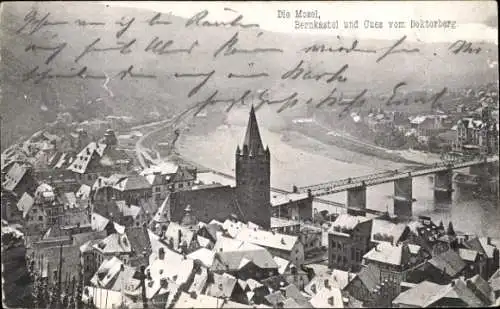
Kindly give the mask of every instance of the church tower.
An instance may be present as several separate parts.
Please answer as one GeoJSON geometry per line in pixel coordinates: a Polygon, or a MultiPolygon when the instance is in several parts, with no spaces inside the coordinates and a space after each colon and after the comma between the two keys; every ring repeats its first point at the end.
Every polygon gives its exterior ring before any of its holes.
{"type": "Polygon", "coordinates": [[[265,228],[270,228],[271,207],[270,198],[270,152],[268,147],[264,148],[261,138],[255,114],[254,106],[252,106],[245,136],[242,148],[238,146],[236,152],[236,188],[238,205],[244,215],[246,221],[251,221],[265,228]]]}

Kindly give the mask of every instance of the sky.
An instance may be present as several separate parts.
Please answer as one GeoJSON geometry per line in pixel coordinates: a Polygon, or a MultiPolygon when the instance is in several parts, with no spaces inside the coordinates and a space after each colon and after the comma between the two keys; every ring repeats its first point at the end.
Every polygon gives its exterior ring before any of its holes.
{"type": "Polygon", "coordinates": [[[196,2],[188,4],[184,2],[100,2],[111,6],[136,7],[164,13],[172,12],[173,15],[188,18],[205,9],[209,11],[206,21],[231,21],[240,13],[244,15],[243,23],[258,23],[262,29],[275,32],[317,34],[329,35],[354,36],[359,38],[392,39],[407,35],[408,40],[418,40],[426,42],[452,42],[460,39],[476,41],[482,40],[498,44],[497,5],[496,1],[346,1],[328,2],[324,1],[292,2],[255,2],[251,1],[239,2],[196,2]],[[321,21],[348,20],[359,20],[361,28],[357,29],[323,30],[298,30],[294,28],[294,18],[295,10],[318,10],[321,21]],[[391,29],[387,26],[389,21],[404,21],[408,24],[412,20],[447,20],[456,21],[456,29],[391,29]],[[365,20],[378,21],[384,22],[385,29],[364,29],[363,24],[365,20]],[[292,19],[281,19],[277,17],[277,10],[287,10],[292,15],[292,19]],[[223,9],[229,8],[237,13],[223,9]]]}

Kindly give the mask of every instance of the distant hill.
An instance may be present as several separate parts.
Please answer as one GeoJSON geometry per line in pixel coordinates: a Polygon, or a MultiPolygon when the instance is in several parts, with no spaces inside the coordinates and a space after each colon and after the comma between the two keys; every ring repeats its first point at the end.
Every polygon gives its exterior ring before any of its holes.
{"type": "MultiPolygon", "coordinates": [[[[47,26],[32,35],[15,33],[24,23],[23,19],[33,4],[4,3],[1,18],[1,69],[2,95],[0,111],[2,116],[1,131],[1,143],[2,149],[18,139],[39,129],[47,122],[55,120],[58,113],[69,111],[77,121],[111,114],[142,119],[151,112],[158,112],[165,117],[178,112],[205,98],[218,88],[220,98],[239,97],[246,90],[271,89],[274,97],[282,98],[296,91],[304,101],[310,97],[319,98],[329,93],[335,85],[311,80],[281,80],[280,76],[304,59],[304,68],[311,68],[316,72],[335,72],[347,63],[349,67],[345,73],[349,81],[337,85],[340,91],[353,94],[367,88],[371,94],[388,94],[398,82],[405,81],[410,89],[462,88],[498,80],[497,68],[489,68],[488,60],[499,60],[496,45],[481,45],[484,50],[492,50],[475,55],[449,55],[448,44],[427,44],[419,43],[402,46],[421,49],[421,55],[402,53],[391,55],[379,63],[374,60],[381,54],[304,53],[302,49],[317,43],[339,47],[337,37],[330,38],[267,32],[259,29],[241,29],[233,27],[185,27],[186,19],[163,15],[162,19],[172,21],[171,25],[148,26],[146,22],[154,16],[154,12],[129,8],[107,8],[101,4],[90,5],[85,3],[36,3],[41,17],[50,11],[50,20],[68,20],[73,25],[47,26]],[[89,72],[111,76],[131,65],[148,73],[157,75],[157,79],[112,78],[105,88],[103,80],[58,78],[35,84],[31,81],[23,82],[23,74],[38,65],[42,68],[49,51],[25,51],[27,45],[55,46],[67,41],[67,47],[49,64],[54,72],[76,70],[88,65],[89,72]],[[99,48],[116,46],[116,33],[120,28],[113,23],[124,16],[135,16],[135,21],[119,40],[126,42],[136,38],[130,54],[121,54],[117,51],[89,53],[76,64],[73,59],[89,44],[97,38],[101,39],[99,48]],[[238,54],[213,56],[214,51],[239,30],[237,48],[273,47],[284,49],[283,53],[238,54]],[[157,55],[144,50],[155,36],[164,41],[173,40],[172,48],[187,48],[197,39],[198,44],[190,55],[184,53],[157,55]],[[215,74],[197,94],[188,99],[187,94],[202,78],[175,78],[173,73],[207,73],[215,69],[215,74]],[[266,72],[270,76],[256,79],[226,78],[229,73],[248,74],[266,72]],[[107,26],[77,26],[74,22],[78,19],[87,21],[106,21],[107,26]]],[[[358,48],[380,50],[394,43],[397,39],[393,41],[362,40],[358,48]]],[[[344,47],[350,47],[352,39],[344,38],[344,47]]]]}

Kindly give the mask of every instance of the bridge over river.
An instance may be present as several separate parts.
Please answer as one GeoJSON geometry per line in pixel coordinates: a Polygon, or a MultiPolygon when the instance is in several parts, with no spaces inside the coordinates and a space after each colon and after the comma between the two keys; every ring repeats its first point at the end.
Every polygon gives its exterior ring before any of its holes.
{"type": "MultiPolygon", "coordinates": [[[[412,204],[415,200],[412,195],[412,178],[417,177],[434,174],[434,195],[437,200],[451,200],[454,169],[470,168],[471,174],[487,177],[492,173],[492,170],[497,170],[498,156],[492,156],[490,157],[450,161],[438,163],[432,166],[426,166],[403,170],[386,171],[367,175],[300,187],[293,187],[292,192],[278,188],[271,188],[271,192],[285,195],[293,193],[306,194],[311,194],[316,202],[336,207],[346,208],[350,211],[354,212],[358,214],[369,213],[378,215],[382,212],[366,208],[366,187],[373,186],[385,183],[394,182],[394,195],[390,196],[394,199],[394,209],[395,215],[403,217],[411,217],[412,213],[412,204]],[[319,197],[337,193],[347,191],[347,204],[338,203],[320,198],[319,197]]],[[[225,178],[234,179],[235,177],[231,175],[211,169],[206,170],[225,178]]]]}

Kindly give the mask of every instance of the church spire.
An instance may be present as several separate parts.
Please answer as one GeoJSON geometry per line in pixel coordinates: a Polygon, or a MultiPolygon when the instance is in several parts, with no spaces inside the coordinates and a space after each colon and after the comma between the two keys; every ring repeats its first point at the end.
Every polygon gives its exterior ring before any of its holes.
{"type": "Polygon", "coordinates": [[[254,106],[252,105],[246,132],[244,141],[243,146],[247,146],[249,153],[257,154],[264,149],[263,146],[255,114],[254,106]]]}

